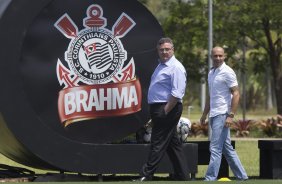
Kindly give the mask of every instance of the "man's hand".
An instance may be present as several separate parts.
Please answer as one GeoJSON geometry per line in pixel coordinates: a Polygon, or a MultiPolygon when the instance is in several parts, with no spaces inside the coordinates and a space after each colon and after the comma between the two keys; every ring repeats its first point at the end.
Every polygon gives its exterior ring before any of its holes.
{"type": "Polygon", "coordinates": [[[177,98],[173,96],[171,96],[168,101],[166,105],[164,107],[164,114],[166,115],[174,108],[178,101],[178,98],[177,98]]]}
{"type": "Polygon", "coordinates": [[[203,125],[207,123],[205,121],[206,119],[206,115],[203,114],[200,119],[200,123],[203,125]]]}
{"type": "Polygon", "coordinates": [[[231,126],[233,122],[233,118],[232,118],[228,116],[227,117],[225,123],[226,128],[227,127],[231,127],[231,126]]]}

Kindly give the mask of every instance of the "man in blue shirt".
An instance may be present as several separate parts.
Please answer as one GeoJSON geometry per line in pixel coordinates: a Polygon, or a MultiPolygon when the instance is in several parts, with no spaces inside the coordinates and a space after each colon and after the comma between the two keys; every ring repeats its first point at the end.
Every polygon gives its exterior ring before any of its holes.
{"type": "Polygon", "coordinates": [[[148,103],[150,107],[150,115],[153,123],[151,139],[151,147],[147,163],[142,167],[141,176],[138,181],[147,181],[152,180],[154,173],[156,170],[166,151],[171,161],[174,169],[173,177],[177,180],[188,180],[188,166],[182,149],[182,145],[176,133],[176,127],[181,116],[182,112],[182,99],[185,93],[186,83],[186,72],[184,66],[174,57],[174,48],[172,40],[169,38],[161,38],[158,43],[157,48],[159,56],[159,63],[154,72],[151,78],[151,81],[148,92],[148,103]]]}

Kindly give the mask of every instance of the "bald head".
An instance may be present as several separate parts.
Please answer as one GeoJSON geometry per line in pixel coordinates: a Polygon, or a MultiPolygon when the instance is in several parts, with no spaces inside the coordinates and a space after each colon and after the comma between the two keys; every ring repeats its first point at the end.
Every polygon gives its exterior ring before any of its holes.
{"type": "Polygon", "coordinates": [[[212,56],[214,52],[219,51],[224,53],[224,49],[221,47],[217,46],[213,48],[212,51],[212,56]]]}
{"type": "Polygon", "coordinates": [[[221,47],[217,46],[213,48],[212,51],[211,55],[213,62],[213,66],[216,68],[222,65],[224,61],[225,57],[224,49],[221,47]]]}

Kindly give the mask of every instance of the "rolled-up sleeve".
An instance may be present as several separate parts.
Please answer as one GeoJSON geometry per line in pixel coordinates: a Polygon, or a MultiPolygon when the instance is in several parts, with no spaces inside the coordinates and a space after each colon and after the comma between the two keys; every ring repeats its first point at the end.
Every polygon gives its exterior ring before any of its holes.
{"type": "Polygon", "coordinates": [[[172,88],[171,95],[179,99],[182,99],[185,93],[186,85],[187,75],[185,69],[181,67],[175,67],[173,71],[171,79],[172,84],[172,88]]]}
{"type": "Polygon", "coordinates": [[[229,73],[226,73],[225,76],[226,80],[225,78],[228,87],[230,88],[236,86],[238,86],[238,84],[235,72],[233,70],[229,70],[229,73]]]}

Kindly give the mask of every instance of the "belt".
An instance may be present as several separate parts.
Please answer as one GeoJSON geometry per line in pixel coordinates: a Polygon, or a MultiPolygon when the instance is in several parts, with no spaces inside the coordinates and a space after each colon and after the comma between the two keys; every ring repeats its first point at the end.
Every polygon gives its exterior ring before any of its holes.
{"type": "MultiPolygon", "coordinates": [[[[156,102],[158,103],[154,103],[148,104],[151,106],[164,105],[168,103],[166,102],[156,102]]],[[[177,104],[183,104],[181,102],[177,102],[177,104]]]]}
{"type": "Polygon", "coordinates": [[[155,107],[160,106],[167,104],[167,102],[162,102],[158,103],[154,103],[148,105],[151,107],[155,107]]]}

